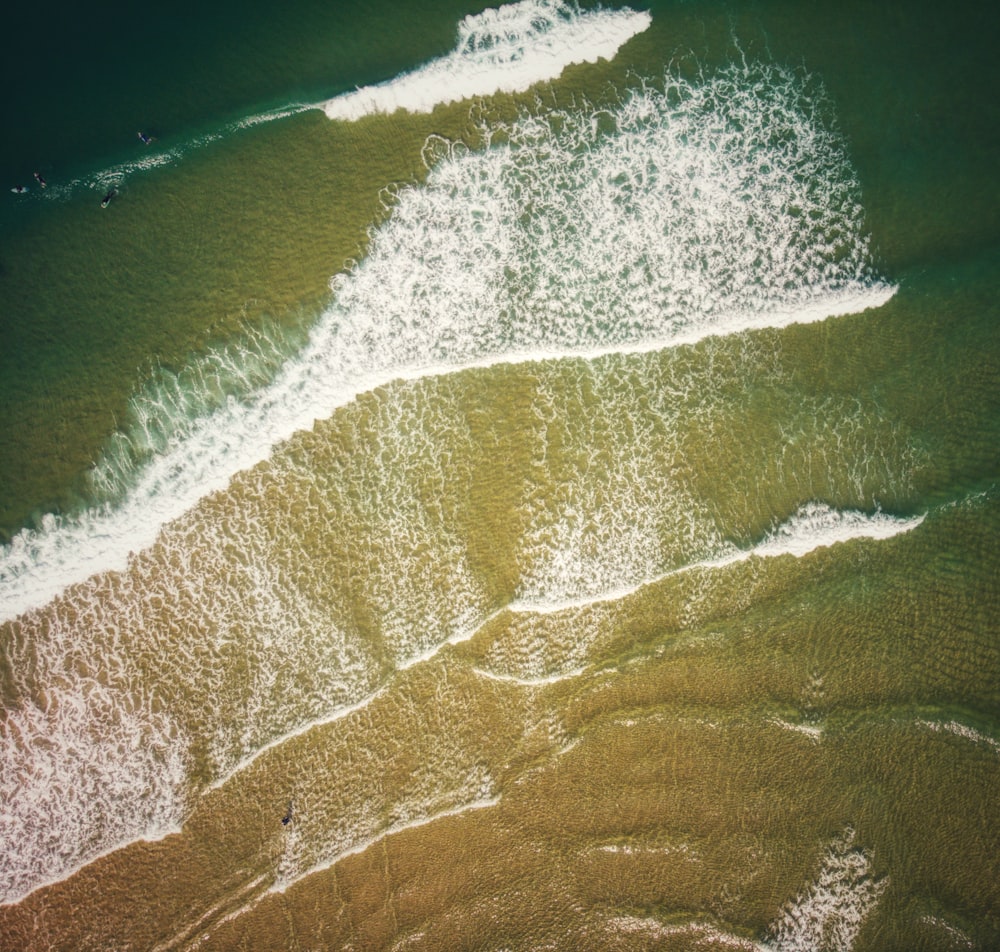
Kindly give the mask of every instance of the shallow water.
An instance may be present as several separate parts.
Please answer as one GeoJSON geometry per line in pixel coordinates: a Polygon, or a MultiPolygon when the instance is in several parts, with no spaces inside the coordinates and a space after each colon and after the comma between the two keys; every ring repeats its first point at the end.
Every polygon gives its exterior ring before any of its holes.
{"type": "MultiPolygon", "coordinates": [[[[998,577],[996,252],[990,171],[997,157],[985,13],[976,7],[829,11],[658,4],[649,19],[541,4],[462,21],[473,10],[437,5],[413,31],[387,6],[349,14],[305,9],[297,27],[251,13],[215,58],[211,31],[159,40],[187,51],[145,98],[173,120],[150,145],[105,151],[83,134],[45,173],[47,188],[7,197],[2,228],[4,550],[0,556],[4,945],[19,948],[654,948],[883,949],[989,948],[997,943],[998,577]],[[404,72],[431,111],[382,113],[403,86],[374,86],[404,72]],[[510,76],[546,76],[526,92],[510,76]],[[210,91],[183,99],[184,82],[210,91]]],[[[4,159],[42,138],[25,120],[4,159]]],[[[34,91],[39,113],[52,107],[52,89],[34,91]]]]}

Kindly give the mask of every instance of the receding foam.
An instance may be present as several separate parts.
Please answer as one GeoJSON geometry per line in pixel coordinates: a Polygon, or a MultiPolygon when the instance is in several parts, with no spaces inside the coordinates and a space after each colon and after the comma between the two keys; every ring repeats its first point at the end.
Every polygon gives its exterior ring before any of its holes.
{"type": "Polygon", "coordinates": [[[578,572],[580,565],[574,558],[565,539],[556,539],[550,562],[545,564],[541,581],[550,585],[547,590],[535,576],[522,581],[521,595],[510,607],[514,612],[549,613],[569,610],[596,603],[616,601],[667,577],[695,570],[716,569],[754,558],[771,558],[785,555],[803,557],[818,549],[857,539],[886,539],[916,529],[926,516],[897,517],[881,512],[869,514],[853,510],[836,510],[822,503],[811,502],[804,505],[789,519],[778,526],[758,544],[744,548],[720,541],[715,554],[673,569],[645,576],[618,574],[625,563],[616,551],[630,545],[632,539],[619,537],[608,540],[615,550],[610,560],[600,564],[601,575],[592,570],[581,578],[578,572]],[[595,584],[594,590],[587,590],[588,582],[603,578],[604,589],[595,584]]]}
{"type": "MultiPolygon", "coordinates": [[[[137,839],[156,839],[178,830],[186,810],[186,742],[176,724],[165,714],[124,703],[116,691],[91,678],[65,688],[51,686],[46,690],[44,706],[28,702],[6,711],[0,736],[0,837],[5,847],[0,862],[0,902],[15,902],[45,883],[57,881],[98,857],[137,839]]],[[[59,680],[53,671],[48,680],[59,680]]]]}
{"type": "Polygon", "coordinates": [[[519,93],[538,83],[556,79],[568,65],[613,58],[624,43],[650,26],[651,14],[628,9],[583,11],[560,0],[523,0],[468,16],[459,25],[456,46],[452,52],[413,71],[377,85],[364,87],[337,97],[323,104],[328,118],[349,121],[377,113],[391,113],[399,109],[417,113],[429,113],[438,105],[500,93],[519,93]]]}
{"type": "Polygon", "coordinates": [[[855,833],[849,828],[829,846],[817,879],[788,904],[780,918],[771,926],[769,940],[764,947],[775,952],[807,952],[821,948],[845,952],[850,952],[865,920],[877,904],[888,883],[887,879],[876,879],[871,873],[871,853],[854,846],[855,833]]]}

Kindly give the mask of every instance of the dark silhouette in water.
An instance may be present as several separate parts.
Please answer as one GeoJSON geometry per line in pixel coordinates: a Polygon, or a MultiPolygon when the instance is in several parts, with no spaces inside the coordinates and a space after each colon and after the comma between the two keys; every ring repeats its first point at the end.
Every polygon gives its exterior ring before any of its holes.
{"type": "Polygon", "coordinates": [[[101,207],[106,208],[116,193],[114,188],[108,190],[101,202],[101,207]]]}
{"type": "Polygon", "coordinates": [[[287,812],[281,821],[283,825],[288,825],[292,818],[292,801],[289,801],[287,812]]]}
{"type": "Polygon", "coordinates": [[[36,171],[33,174],[34,177],[39,184],[41,188],[45,188],[47,184],[40,172],[36,171]]]}
{"type": "Polygon", "coordinates": [[[141,131],[140,130],[137,134],[141,142],[145,145],[149,144],[153,141],[153,137],[152,137],[141,131]]]}

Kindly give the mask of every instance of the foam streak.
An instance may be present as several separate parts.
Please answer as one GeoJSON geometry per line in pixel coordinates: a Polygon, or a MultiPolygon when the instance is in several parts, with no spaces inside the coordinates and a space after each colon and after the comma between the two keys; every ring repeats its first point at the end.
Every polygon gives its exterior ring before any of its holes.
{"type": "Polygon", "coordinates": [[[920,525],[925,517],[897,518],[880,512],[870,515],[853,511],[841,512],[819,503],[810,503],[800,508],[797,513],[758,544],[744,550],[734,546],[716,556],[688,564],[676,569],[593,595],[547,600],[519,600],[511,603],[508,610],[519,613],[550,614],[623,599],[647,586],[657,584],[667,578],[692,571],[717,569],[754,558],[770,558],[786,555],[803,557],[818,549],[857,539],[885,539],[910,531],[920,525]]]}

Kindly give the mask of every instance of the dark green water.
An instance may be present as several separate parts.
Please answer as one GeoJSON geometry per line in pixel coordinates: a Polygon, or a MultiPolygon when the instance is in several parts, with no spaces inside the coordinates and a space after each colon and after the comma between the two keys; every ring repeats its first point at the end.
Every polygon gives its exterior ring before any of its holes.
{"type": "Polygon", "coordinates": [[[318,177],[329,184],[328,171],[315,168],[315,154],[277,154],[266,143],[235,141],[205,152],[198,144],[238,120],[289,104],[319,102],[357,84],[382,80],[451,48],[456,20],[465,12],[447,3],[414,17],[404,5],[366,4],[362,9],[310,3],[286,8],[210,5],[83,8],[47,9],[43,19],[5,35],[4,87],[21,93],[4,99],[3,181],[32,187],[26,196],[5,194],[0,220],[3,443],[3,534],[7,536],[40,513],[73,507],[82,473],[110,435],[129,395],[143,383],[152,361],[179,364],[208,343],[229,337],[245,314],[257,322],[265,312],[281,320],[315,306],[332,269],[354,253],[372,214],[371,195],[388,182],[412,176],[412,166],[366,154],[346,156],[342,165],[382,171],[364,184],[351,177],[325,186],[353,213],[329,223],[317,206],[303,229],[301,213],[317,200],[318,177]],[[304,255],[298,242],[312,243],[308,225],[337,233],[306,275],[285,276],[289,261],[304,255]],[[175,150],[184,156],[165,172],[133,175],[108,173],[175,150]],[[99,208],[100,199],[114,184],[127,210],[99,208]],[[157,138],[149,148],[138,140],[139,129],[157,138]],[[245,219],[243,238],[233,236],[233,221],[245,219]],[[31,177],[37,169],[48,184],[43,192],[31,177]],[[271,217],[278,221],[278,234],[268,235],[271,217]]]}
{"type": "MultiPolygon", "coordinates": [[[[279,10],[214,6],[207,9],[163,8],[47,11],[44,18],[6,36],[5,88],[25,91],[6,98],[1,166],[6,181],[34,186],[32,170],[41,170],[50,188],[5,197],[0,211],[2,475],[0,530],[7,536],[43,513],[75,507],[88,469],[155,362],[181,366],[191,354],[238,334],[242,320],[307,321],[326,294],[326,279],[361,246],[378,187],[423,173],[414,148],[394,139],[392,148],[326,128],[315,113],[200,148],[198,144],[233,120],[296,103],[318,102],[348,88],[394,75],[450,48],[456,21],[469,10],[440,3],[415,15],[403,6],[304,4],[279,10]],[[100,174],[174,149],[184,156],[156,171],[125,174],[113,207],[97,213],[108,183],[100,174]],[[137,140],[137,128],[158,136],[151,149],[137,140]],[[317,151],[329,154],[330,163],[318,168],[317,151]]],[[[653,9],[655,26],[616,61],[613,76],[630,66],[654,74],[672,56],[710,62],[731,56],[734,36],[746,53],[805,66],[827,86],[860,178],[878,260],[891,279],[948,292],[954,286],[989,289],[995,277],[998,130],[1000,121],[989,9],[975,2],[942,11],[933,5],[864,6],[681,3],[653,9]],[[961,281],[946,271],[948,262],[962,266],[961,281]]],[[[994,317],[975,307],[950,329],[960,337],[978,319],[989,327],[994,317]]],[[[586,81],[600,91],[605,71],[592,70],[586,81]]]]}

